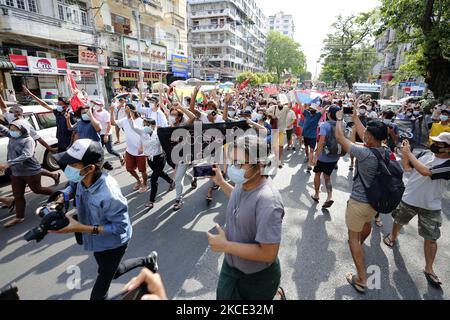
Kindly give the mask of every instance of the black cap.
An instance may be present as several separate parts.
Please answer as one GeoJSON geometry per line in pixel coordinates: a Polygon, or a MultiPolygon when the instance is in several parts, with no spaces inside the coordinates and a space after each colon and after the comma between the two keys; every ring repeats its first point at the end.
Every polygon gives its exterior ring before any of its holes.
{"type": "Polygon", "coordinates": [[[75,142],[67,151],[53,155],[56,161],[61,165],[68,165],[81,162],[85,165],[96,164],[101,164],[104,160],[104,152],[102,147],[100,143],[89,139],[80,139],[75,142]]]}

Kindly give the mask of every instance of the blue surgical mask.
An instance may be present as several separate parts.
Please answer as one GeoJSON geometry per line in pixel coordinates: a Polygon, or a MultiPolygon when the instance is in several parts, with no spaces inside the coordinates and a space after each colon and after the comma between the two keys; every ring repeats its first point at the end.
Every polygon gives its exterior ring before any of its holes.
{"type": "Polygon", "coordinates": [[[56,108],[57,111],[59,112],[63,112],[63,108],[64,109],[62,106],[58,105],[56,108]]]}
{"type": "Polygon", "coordinates": [[[10,135],[11,137],[16,139],[22,136],[22,133],[19,131],[10,131],[10,135]]]}
{"type": "Polygon", "coordinates": [[[246,184],[245,183],[249,180],[245,178],[246,170],[244,169],[239,169],[235,166],[233,165],[228,168],[227,174],[231,181],[238,185],[246,184]]]}
{"type": "Polygon", "coordinates": [[[9,112],[8,112],[4,114],[4,116],[6,120],[9,124],[15,121],[16,119],[15,115],[9,112]]]}
{"type": "Polygon", "coordinates": [[[256,116],[256,119],[258,122],[262,120],[263,120],[263,115],[259,114],[256,116]]]}
{"type": "Polygon", "coordinates": [[[440,118],[441,121],[444,122],[448,121],[449,117],[444,115],[441,115],[440,118]]]}
{"type": "Polygon", "coordinates": [[[64,172],[67,178],[70,182],[76,183],[80,183],[84,178],[84,176],[81,176],[80,172],[82,171],[79,169],[74,168],[68,165],[64,171],[64,172]]]}
{"type": "Polygon", "coordinates": [[[412,113],[416,116],[420,114],[420,112],[419,111],[415,111],[412,113]]]}
{"type": "Polygon", "coordinates": [[[83,121],[90,121],[89,115],[85,113],[86,114],[82,114],[81,117],[83,121]]]}
{"type": "Polygon", "coordinates": [[[147,134],[151,135],[153,133],[153,129],[150,127],[144,127],[144,132],[147,134]]]}

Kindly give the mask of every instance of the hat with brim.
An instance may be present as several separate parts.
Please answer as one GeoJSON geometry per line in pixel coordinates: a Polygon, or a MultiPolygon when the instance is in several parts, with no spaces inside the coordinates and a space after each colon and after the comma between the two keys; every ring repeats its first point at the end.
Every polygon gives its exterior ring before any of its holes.
{"type": "Polygon", "coordinates": [[[450,146],[450,133],[448,132],[443,132],[445,133],[441,133],[439,136],[435,137],[431,137],[432,142],[445,143],[450,146]]]}
{"type": "Polygon", "coordinates": [[[102,99],[98,98],[97,99],[93,99],[92,98],[91,103],[98,106],[104,106],[104,101],[102,99]]]}
{"type": "Polygon", "coordinates": [[[54,159],[61,165],[68,165],[81,162],[88,165],[91,164],[101,164],[104,160],[104,154],[103,149],[100,143],[89,139],[80,139],[75,142],[67,151],[63,152],[53,155],[54,159]]]}
{"type": "Polygon", "coordinates": [[[319,106],[317,104],[313,103],[309,106],[309,108],[317,111],[319,106]]]}

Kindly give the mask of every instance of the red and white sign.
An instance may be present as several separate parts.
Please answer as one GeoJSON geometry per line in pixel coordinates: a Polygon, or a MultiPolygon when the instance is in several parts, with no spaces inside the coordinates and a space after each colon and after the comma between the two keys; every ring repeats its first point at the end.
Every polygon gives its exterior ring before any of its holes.
{"type": "Polygon", "coordinates": [[[88,48],[87,47],[79,46],[79,63],[82,64],[92,65],[96,65],[98,64],[98,60],[97,53],[93,51],[88,50],[88,48]]]}
{"type": "Polygon", "coordinates": [[[75,81],[81,81],[81,71],[79,70],[68,70],[68,74],[70,74],[75,81]]]}
{"type": "Polygon", "coordinates": [[[35,57],[29,56],[27,57],[29,69],[30,74],[31,73],[46,74],[58,74],[58,70],[57,61],[56,59],[35,57]]]}

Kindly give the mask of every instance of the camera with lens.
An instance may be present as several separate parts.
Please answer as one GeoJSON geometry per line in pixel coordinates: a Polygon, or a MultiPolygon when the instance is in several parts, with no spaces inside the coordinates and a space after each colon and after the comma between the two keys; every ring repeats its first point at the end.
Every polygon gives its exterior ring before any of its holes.
{"type": "Polygon", "coordinates": [[[36,240],[36,242],[40,242],[47,234],[49,230],[54,231],[60,230],[68,226],[70,222],[66,215],[68,207],[68,202],[62,202],[57,199],[63,194],[60,192],[56,192],[51,196],[46,204],[36,210],[36,214],[42,219],[39,225],[35,228],[27,232],[24,236],[25,240],[29,242],[29,241],[36,240]]]}

